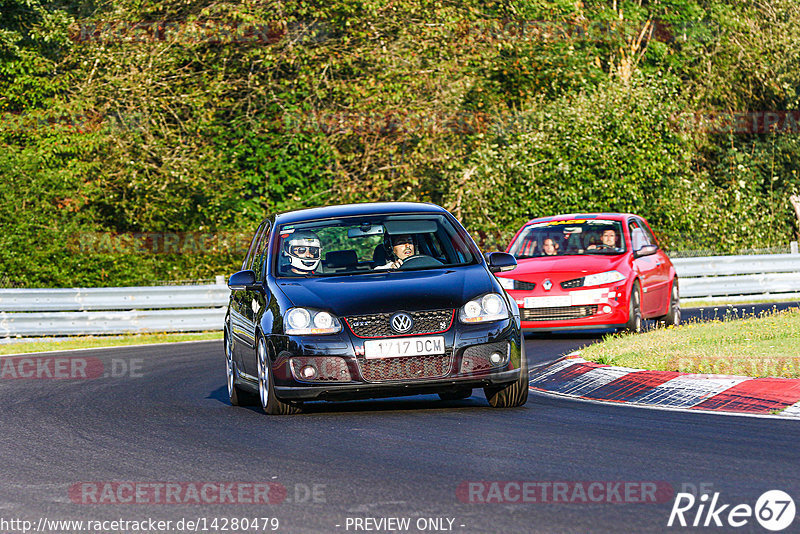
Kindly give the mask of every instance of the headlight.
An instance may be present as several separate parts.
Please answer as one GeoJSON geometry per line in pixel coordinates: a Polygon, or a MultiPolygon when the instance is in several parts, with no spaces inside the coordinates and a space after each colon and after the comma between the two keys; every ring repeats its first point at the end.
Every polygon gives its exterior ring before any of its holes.
{"type": "Polygon", "coordinates": [[[490,293],[472,300],[463,306],[459,312],[459,320],[463,323],[474,323],[494,321],[506,319],[509,317],[508,310],[504,299],[499,295],[494,293],[490,293]]]}
{"type": "Polygon", "coordinates": [[[337,318],[328,312],[304,308],[293,308],[288,311],[285,318],[286,326],[285,334],[290,335],[299,335],[332,334],[341,331],[341,324],[337,318]]]}
{"type": "Polygon", "coordinates": [[[584,287],[593,286],[617,282],[625,279],[625,276],[615,270],[589,275],[585,277],[583,285],[584,287]]]}
{"type": "Polygon", "coordinates": [[[507,290],[511,290],[514,289],[514,280],[509,278],[505,278],[499,277],[497,279],[502,287],[507,290]]]}

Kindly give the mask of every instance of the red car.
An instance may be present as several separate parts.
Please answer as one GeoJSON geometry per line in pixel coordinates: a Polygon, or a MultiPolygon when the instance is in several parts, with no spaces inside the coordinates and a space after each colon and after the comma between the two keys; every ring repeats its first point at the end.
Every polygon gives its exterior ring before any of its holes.
{"type": "Polygon", "coordinates": [[[681,316],[677,275],[671,261],[659,246],[647,222],[634,214],[601,213],[561,215],[534,219],[525,224],[516,234],[506,251],[517,257],[518,267],[512,272],[497,273],[498,279],[520,308],[523,331],[546,331],[620,328],[640,333],[644,319],[657,319],[668,325],[679,325],[681,316]]]}

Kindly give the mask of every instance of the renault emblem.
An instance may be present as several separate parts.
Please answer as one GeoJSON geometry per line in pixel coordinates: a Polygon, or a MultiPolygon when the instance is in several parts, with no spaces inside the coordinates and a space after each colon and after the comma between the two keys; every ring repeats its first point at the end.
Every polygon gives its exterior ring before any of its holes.
{"type": "Polygon", "coordinates": [[[543,282],[543,286],[544,290],[548,291],[552,288],[552,284],[551,280],[547,279],[546,278],[543,282]]]}
{"type": "Polygon", "coordinates": [[[395,333],[402,334],[410,331],[413,325],[413,321],[411,317],[408,313],[400,312],[395,314],[391,317],[390,324],[391,328],[395,333]]]}

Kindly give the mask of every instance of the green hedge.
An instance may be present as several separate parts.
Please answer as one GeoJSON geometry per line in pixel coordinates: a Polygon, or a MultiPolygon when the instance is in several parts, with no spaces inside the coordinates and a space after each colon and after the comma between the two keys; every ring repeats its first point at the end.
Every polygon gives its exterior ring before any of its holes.
{"type": "Polygon", "coordinates": [[[800,43],[793,36],[800,20],[800,7],[790,0],[730,5],[726,0],[595,3],[537,0],[511,2],[378,0],[288,1],[272,4],[153,1],[67,6],[37,0],[1,0],[0,5],[0,225],[0,284],[19,286],[120,285],[203,278],[232,272],[240,261],[242,243],[266,213],[333,203],[391,200],[433,201],[453,210],[486,248],[503,247],[518,226],[532,216],[575,211],[632,211],[646,216],[670,249],[711,249],[722,253],[787,244],[798,230],[787,196],[800,190],[797,130],[722,133],[697,126],[693,113],[797,110],[800,103],[800,43]],[[236,236],[234,246],[183,246],[154,254],[117,248],[75,246],[96,236],[219,235],[236,236]]]}

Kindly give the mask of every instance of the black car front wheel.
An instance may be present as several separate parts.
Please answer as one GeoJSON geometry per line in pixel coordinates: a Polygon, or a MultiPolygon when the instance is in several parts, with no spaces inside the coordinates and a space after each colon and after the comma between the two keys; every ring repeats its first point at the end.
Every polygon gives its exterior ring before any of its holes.
{"type": "Polygon", "coordinates": [[[227,390],[230,402],[232,406],[240,406],[252,404],[252,396],[243,390],[238,386],[236,378],[238,374],[235,362],[233,358],[233,342],[226,329],[224,336],[224,346],[226,361],[226,374],[227,390]]]}
{"type": "Polygon", "coordinates": [[[520,375],[517,380],[509,384],[498,387],[485,387],[484,392],[488,402],[492,407],[499,408],[506,408],[522,406],[527,402],[529,389],[527,358],[525,351],[524,340],[524,336],[521,341],[520,375]]]}
{"type": "Polygon", "coordinates": [[[261,406],[265,413],[272,415],[287,415],[299,413],[300,409],[298,406],[282,402],[275,395],[271,366],[267,357],[265,341],[262,337],[258,342],[257,351],[258,383],[259,398],[261,406]]]}

